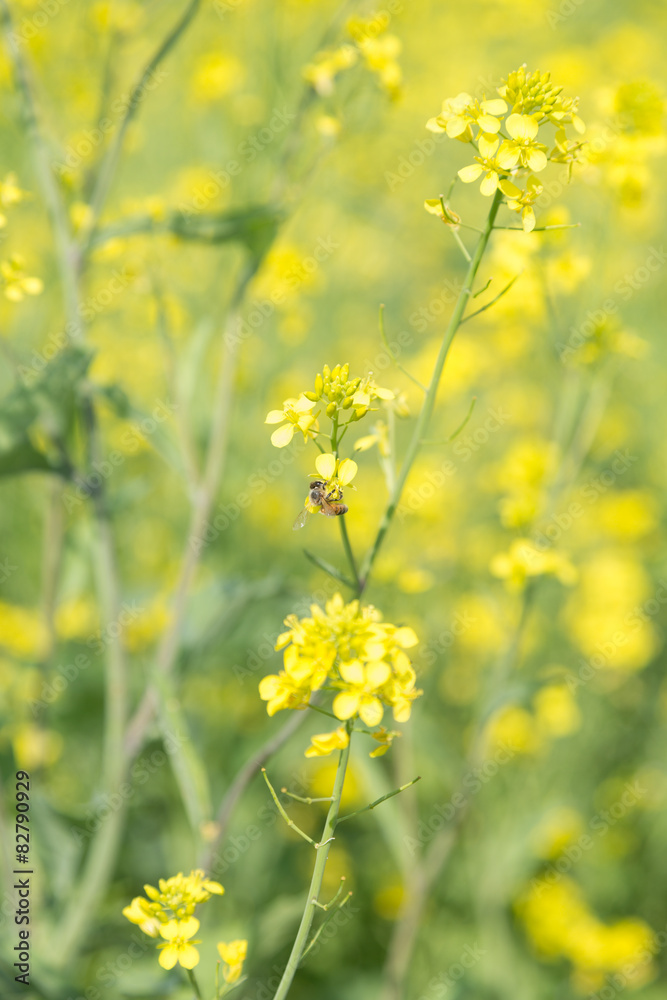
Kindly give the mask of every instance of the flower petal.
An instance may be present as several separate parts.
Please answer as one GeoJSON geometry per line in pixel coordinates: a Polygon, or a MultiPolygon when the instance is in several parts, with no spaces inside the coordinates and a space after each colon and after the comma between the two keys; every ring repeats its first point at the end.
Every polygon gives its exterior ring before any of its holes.
{"type": "Polygon", "coordinates": [[[366,697],[363,701],[359,709],[359,713],[360,717],[365,724],[369,726],[377,726],[382,720],[384,710],[381,702],[376,698],[370,698],[366,697]]]}
{"type": "Polygon", "coordinates": [[[479,177],[483,170],[481,164],[474,163],[462,168],[458,171],[458,175],[464,183],[469,183],[474,181],[479,177]]]}
{"type": "Polygon", "coordinates": [[[527,156],[527,161],[528,165],[533,171],[538,172],[544,169],[547,164],[547,157],[543,151],[535,149],[529,149],[527,156]]]}
{"type": "Polygon", "coordinates": [[[352,717],[357,711],[359,707],[360,695],[355,692],[341,692],[335,698],[333,704],[333,711],[337,718],[342,720],[346,720],[352,717]]]}
{"type": "Polygon", "coordinates": [[[505,124],[508,132],[514,139],[534,139],[538,132],[538,124],[534,117],[529,115],[511,114],[507,119],[505,124]]]}
{"type": "Polygon", "coordinates": [[[271,436],[271,442],[275,447],[280,448],[287,446],[290,443],[295,432],[295,425],[291,423],[287,423],[275,430],[271,436]]]}
{"type": "Polygon", "coordinates": [[[358,470],[357,463],[350,459],[345,459],[339,464],[338,477],[341,486],[345,486],[350,483],[355,476],[358,470]]]}
{"type": "Polygon", "coordinates": [[[499,144],[499,140],[497,136],[489,133],[481,132],[478,138],[479,151],[481,156],[485,158],[489,158],[493,156],[499,144]]]}
{"type": "Polygon", "coordinates": [[[198,950],[192,945],[186,944],[180,948],[178,959],[180,965],[185,968],[191,970],[198,964],[200,957],[198,950]]]}
{"type": "Polygon", "coordinates": [[[480,190],[483,195],[489,196],[494,194],[498,186],[498,174],[494,171],[489,171],[483,179],[480,186],[480,190]]]}
{"type": "Polygon", "coordinates": [[[350,660],[352,661],[341,662],[339,666],[339,671],[341,676],[346,683],[351,684],[360,685],[364,683],[365,678],[363,665],[360,660],[350,660]]]}
{"type": "Polygon", "coordinates": [[[324,480],[328,480],[332,479],[335,473],[336,464],[336,460],[333,454],[321,454],[316,457],[315,465],[318,473],[324,480]]]}

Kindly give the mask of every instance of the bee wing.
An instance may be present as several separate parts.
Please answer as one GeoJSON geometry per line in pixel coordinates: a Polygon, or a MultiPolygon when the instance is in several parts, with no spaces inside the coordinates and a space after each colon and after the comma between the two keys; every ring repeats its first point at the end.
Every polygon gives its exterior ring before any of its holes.
{"type": "Polygon", "coordinates": [[[300,512],[294,522],[293,526],[293,530],[297,530],[303,528],[307,522],[310,512],[305,506],[300,512]]]}
{"type": "Polygon", "coordinates": [[[323,497],[321,501],[321,513],[329,517],[334,517],[339,513],[335,506],[330,503],[327,499],[323,497]]]}

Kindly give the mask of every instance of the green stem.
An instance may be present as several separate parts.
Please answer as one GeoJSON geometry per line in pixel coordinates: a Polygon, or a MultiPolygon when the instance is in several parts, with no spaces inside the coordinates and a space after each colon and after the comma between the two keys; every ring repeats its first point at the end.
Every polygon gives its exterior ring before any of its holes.
{"type": "Polygon", "coordinates": [[[349,538],[345,519],[345,515],[341,515],[337,520],[339,522],[343,546],[348,560],[354,581],[354,586],[357,596],[360,596],[363,589],[359,575],[356,562],[349,538]]]}
{"type": "Polygon", "coordinates": [[[195,974],[192,970],[188,969],[187,974],[193,989],[195,996],[200,1000],[201,1000],[202,996],[195,974]]]}
{"type": "MultiPolygon", "coordinates": [[[[331,802],[320,841],[322,845],[318,850],[305,908],[290,956],[273,1000],[283,1000],[287,996],[298,967],[308,946],[308,940],[322,886],[330,845],[337,823],[344,782],[349,756],[350,748],[349,744],[340,753],[331,802]]],[[[348,723],[348,733],[350,728],[348,723]]]]}
{"type": "Polygon", "coordinates": [[[100,168],[90,202],[91,214],[90,221],[81,241],[80,254],[83,261],[89,249],[109,192],[121,154],[126,132],[136,113],[152,75],[183,34],[197,13],[201,0],[191,0],[180,19],[172,30],[164,39],[144,69],[132,89],[125,114],[115,135],[100,168]]]}
{"type": "Polygon", "coordinates": [[[481,233],[467,271],[464,286],[459,295],[450,320],[445,331],[426,396],[393,491],[385,511],[373,544],[363,564],[360,576],[360,595],[363,591],[372,568],[394,515],[411,469],[418,454],[435,406],[438,389],[448,352],[462,320],[465,309],[471,296],[474,281],[489,240],[502,199],[502,193],[498,190],[494,196],[484,228],[481,233]]]}

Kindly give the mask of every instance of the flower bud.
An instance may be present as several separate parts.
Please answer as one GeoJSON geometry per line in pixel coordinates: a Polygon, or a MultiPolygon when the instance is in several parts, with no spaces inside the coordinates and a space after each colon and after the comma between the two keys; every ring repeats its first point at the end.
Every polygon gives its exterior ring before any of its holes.
{"type": "Polygon", "coordinates": [[[348,396],[342,401],[341,408],[344,410],[349,410],[353,404],[352,396],[348,396]]]}
{"type": "Polygon", "coordinates": [[[315,392],[318,398],[322,395],[323,387],[323,379],[321,374],[317,374],[315,381],[315,392]]]}
{"type": "Polygon", "coordinates": [[[305,391],[303,394],[306,398],[316,403],[319,397],[316,392],[310,391],[305,391]]]}
{"type": "Polygon", "coordinates": [[[337,410],[337,404],[334,402],[330,402],[326,409],[326,414],[332,419],[337,410]]]}
{"type": "Polygon", "coordinates": [[[331,375],[331,371],[328,365],[325,364],[323,367],[323,375],[325,380],[326,380],[330,379],[331,375]]]}

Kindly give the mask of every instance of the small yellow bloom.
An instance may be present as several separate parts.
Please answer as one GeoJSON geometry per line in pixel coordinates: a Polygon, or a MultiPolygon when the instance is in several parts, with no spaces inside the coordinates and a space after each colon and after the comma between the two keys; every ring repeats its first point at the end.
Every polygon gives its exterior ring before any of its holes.
{"type": "Polygon", "coordinates": [[[280,448],[287,446],[297,431],[302,431],[305,442],[309,437],[314,437],[318,428],[316,416],[311,413],[315,405],[314,401],[308,399],[302,394],[297,398],[289,398],[284,401],[282,410],[270,410],[265,420],[265,424],[283,424],[271,434],[271,442],[275,447],[280,448]]]}
{"type": "Polygon", "coordinates": [[[333,751],[343,749],[349,745],[349,735],[345,727],[341,726],[336,730],[328,733],[313,735],[311,738],[312,745],[305,752],[305,757],[320,757],[329,756],[333,751]]]}
{"type": "Polygon", "coordinates": [[[159,932],[166,942],[157,946],[161,949],[158,962],[165,969],[170,971],[178,962],[183,968],[191,970],[198,964],[200,956],[194,945],[201,942],[190,940],[199,928],[200,922],[194,917],[189,917],[184,920],[172,920],[160,926],[159,932]]]}
{"type": "Polygon", "coordinates": [[[4,284],[4,293],[6,298],[13,302],[20,302],[27,295],[39,295],[43,289],[43,284],[40,278],[27,276],[24,271],[25,261],[20,255],[14,254],[8,260],[0,261],[0,278],[4,284]]]}
{"type": "Polygon", "coordinates": [[[577,571],[567,557],[553,550],[542,550],[529,539],[521,538],[513,541],[508,552],[500,553],[493,557],[490,567],[492,574],[506,581],[510,589],[522,589],[528,578],[546,575],[554,575],[563,585],[573,585],[577,579],[577,571]]]}
{"type": "Polygon", "coordinates": [[[241,975],[243,966],[247,953],[248,940],[238,939],[228,943],[220,942],[217,945],[217,949],[226,967],[223,971],[223,977],[226,982],[231,984],[237,982],[241,975]]]}
{"type": "Polygon", "coordinates": [[[497,159],[503,169],[512,169],[518,166],[527,167],[536,173],[542,170],[547,166],[546,146],[535,141],[539,126],[535,118],[529,115],[511,114],[504,123],[511,138],[503,142],[498,153],[497,159]]]}
{"type": "Polygon", "coordinates": [[[497,134],[502,124],[499,119],[507,112],[506,102],[501,98],[479,101],[463,91],[454,98],[444,100],[441,114],[428,121],[427,128],[434,132],[445,132],[451,138],[458,138],[464,141],[469,141],[473,138],[471,126],[476,124],[482,132],[497,134]]]}
{"type": "Polygon", "coordinates": [[[135,897],[130,905],[123,908],[122,913],[127,919],[139,926],[142,932],[152,937],[157,937],[159,933],[161,922],[154,912],[151,906],[144,897],[135,897]]]}

